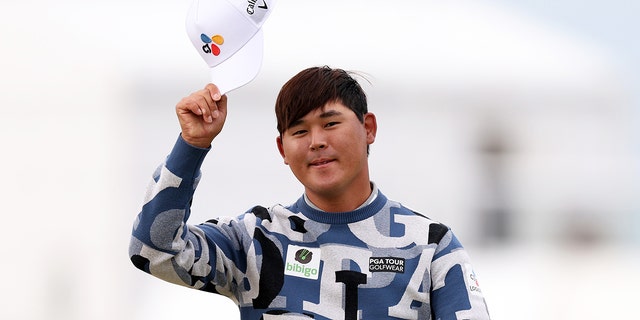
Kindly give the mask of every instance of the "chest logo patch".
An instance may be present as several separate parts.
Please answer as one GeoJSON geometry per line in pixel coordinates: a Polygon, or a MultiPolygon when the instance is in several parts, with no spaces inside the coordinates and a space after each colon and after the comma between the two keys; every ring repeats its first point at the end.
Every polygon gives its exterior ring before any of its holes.
{"type": "Polygon", "coordinates": [[[321,256],[321,252],[319,248],[309,248],[292,245],[289,245],[287,251],[287,256],[285,266],[285,275],[294,276],[309,279],[317,280],[319,273],[321,256]]]}
{"type": "Polygon", "coordinates": [[[405,267],[405,258],[385,257],[370,257],[369,260],[369,272],[387,272],[404,273],[405,267]]]}

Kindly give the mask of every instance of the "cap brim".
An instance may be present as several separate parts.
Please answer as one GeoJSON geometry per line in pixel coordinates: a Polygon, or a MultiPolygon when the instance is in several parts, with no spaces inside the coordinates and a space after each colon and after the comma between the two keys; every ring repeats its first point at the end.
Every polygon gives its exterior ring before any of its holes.
{"type": "Polygon", "coordinates": [[[210,69],[212,83],[216,85],[223,95],[231,91],[247,84],[253,80],[259,72],[262,64],[263,50],[263,32],[260,28],[255,35],[239,50],[223,62],[210,69]]]}

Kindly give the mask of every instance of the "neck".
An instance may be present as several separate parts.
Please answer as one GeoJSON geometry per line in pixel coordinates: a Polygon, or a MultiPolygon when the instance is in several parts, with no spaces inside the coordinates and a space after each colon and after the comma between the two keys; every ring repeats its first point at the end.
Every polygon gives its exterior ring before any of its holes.
{"type": "Polygon", "coordinates": [[[344,193],[336,195],[328,195],[318,194],[306,189],[305,194],[308,200],[319,209],[326,212],[347,212],[355,210],[367,201],[373,191],[370,181],[365,187],[359,189],[354,193],[344,193]]]}

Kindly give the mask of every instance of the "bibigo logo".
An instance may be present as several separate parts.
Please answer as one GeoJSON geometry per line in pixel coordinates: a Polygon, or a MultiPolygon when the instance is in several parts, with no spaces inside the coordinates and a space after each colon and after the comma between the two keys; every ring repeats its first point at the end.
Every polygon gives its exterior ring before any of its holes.
{"type": "Polygon", "coordinates": [[[287,257],[285,265],[285,274],[287,275],[310,279],[318,279],[320,264],[320,248],[307,248],[291,245],[288,246],[287,257]]]}
{"type": "Polygon", "coordinates": [[[218,56],[221,52],[220,46],[224,43],[224,37],[221,35],[217,34],[210,37],[203,33],[200,37],[204,44],[202,47],[203,52],[207,53],[208,54],[213,54],[214,56],[218,56]]]}

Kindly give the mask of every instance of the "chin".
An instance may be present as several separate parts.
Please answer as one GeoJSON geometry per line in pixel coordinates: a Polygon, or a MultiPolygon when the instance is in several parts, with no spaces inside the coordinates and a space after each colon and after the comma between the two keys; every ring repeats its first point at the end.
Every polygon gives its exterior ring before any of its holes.
{"type": "Polygon", "coordinates": [[[316,183],[311,183],[307,189],[316,194],[321,195],[327,196],[331,196],[338,193],[341,188],[340,189],[340,184],[336,182],[314,182],[316,183]]]}

